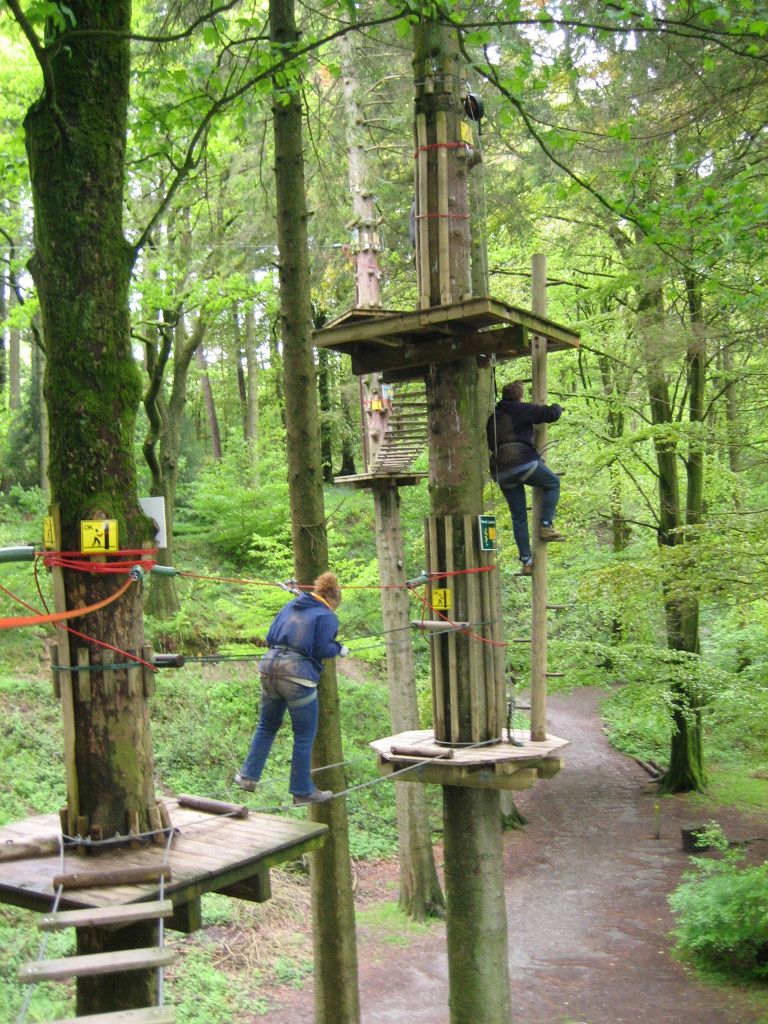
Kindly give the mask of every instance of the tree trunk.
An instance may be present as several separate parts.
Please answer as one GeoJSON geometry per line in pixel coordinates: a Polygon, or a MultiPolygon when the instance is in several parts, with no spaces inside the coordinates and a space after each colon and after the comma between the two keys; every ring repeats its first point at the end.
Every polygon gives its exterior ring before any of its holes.
{"type": "Polygon", "coordinates": [[[12,328],[9,332],[8,371],[8,378],[9,408],[12,412],[18,411],[21,405],[21,334],[17,328],[12,328]]]}
{"type": "Polygon", "coordinates": [[[245,435],[249,451],[250,473],[250,482],[253,487],[257,487],[259,483],[258,454],[258,419],[259,411],[258,388],[258,360],[255,339],[255,319],[253,307],[250,302],[246,308],[245,314],[244,347],[246,363],[246,410],[245,435]]]}
{"type": "Polygon", "coordinates": [[[222,457],[222,448],[218,418],[204,350],[200,346],[196,351],[196,360],[201,370],[201,383],[208,422],[211,442],[211,450],[214,458],[219,462],[222,457]]]}
{"type": "MultiPolygon", "coordinates": [[[[133,447],[136,411],[142,390],[130,343],[128,289],[133,252],[125,241],[122,226],[126,116],[129,93],[129,41],[131,6],[129,0],[113,0],[108,4],[72,0],[70,7],[79,31],[51,59],[56,101],[50,92],[28,109],[25,126],[34,211],[34,253],[30,266],[39,294],[47,357],[45,392],[50,418],[50,475],[53,500],[60,510],[62,549],[80,550],[80,520],[116,518],[121,548],[139,548],[149,537],[148,524],[138,505],[133,447]]],[[[68,793],[71,830],[78,819],[86,835],[98,829],[105,838],[127,832],[132,812],[141,830],[150,828],[149,809],[154,808],[152,747],[144,688],[129,688],[126,670],[117,670],[114,690],[105,687],[101,673],[89,672],[90,695],[74,702],[76,793],[68,793]]],[[[89,616],[82,624],[89,636],[131,651],[141,647],[144,640],[140,585],[134,584],[120,600],[89,616]]],[[[151,1001],[156,979],[151,971],[115,976],[98,1001],[98,1011],[143,1005],[151,1001]]],[[[81,607],[112,595],[124,578],[68,570],[62,574],[67,607],[81,607]]],[[[70,645],[70,664],[77,664],[77,647],[88,647],[91,665],[101,660],[102,647],[80,639],[70,645]]],[[[78,1010],[85,1010],[84,984],[78,983],[78,1010]]]]}
{"type": "Polygon", "coordinates": [[[333,469],[332,428],[331,419],[332,403],[331,399],[332,383],[332,353],[327,349],[320,348],[318,352],[318,367],[317,384],[320,407],[320,444],[323,481],[327,484],[332,484],[334,476],[333,469]]]}
{"type": "Polygon", "coordinates": [[[342,388],[340,394],[340,405],[343,423],[341,443],[341,463],[338,476],[347,476],[356,474],[355,461],[355,455],[353,439],[358,431],[353,412],[353,403],[350,399],[348,389],[342,388]]]}
{"type": "MultiPolygon", "coordinates": [[[[511,1015],[499,792],[443,787],[450,1014],[451,1024],[508,1024],[511,1015]]],[[[470,245],[467,212],[466,164],[447,143],[460,137],[460,70],[455,38],[434,22],[423,20],[414,26],[414,63],[417,165],[417,257],[421,306],[458,301],[470,293],[470,245]]],[[[452,363],[431,366],[426,382],[429,430],[430,470],[429,490],[434,517],[482,513],[483,461],[476,457],[485,447],[479,404],[477,363],[473,357],[452,363]]],[[[468,722],[469,639],[456,635],[459,718],[468,722]]],[[[469,731],[464,724],[458,740],[471,742],[469,731]]]]}
{"type": "MultiPolygon", "coordinates": [[[[662,792],[683,792],[703,789],[704,781],[702,770],[700,716],[697,697],[685,682],[675,681],[672,686],[673,722],[669,768],[661,782],[662,792]]],[[[664,365],[665,334],[662,293],[659,286],[643,291],[639,304],[638,331],[645,349],[646,377],[653,426],[657,428],[672,425],[674,417],[664,365]]],[[[659,509],[658,541],[660,546],[673,547],[683,542],[681,503],[677,464],[677,448],[674,439],[664,429],[654,432],[654,447],[658,469],[659,509]]],[[[671,596],[666,585],[664,599],[668,649],[698,653],[698,604],[695,600],[671,596]]]]}
{"type": "MultiPolygon", "coordinates": [[[[0,326],[0,362],[0,394],[3,408],[6,408],[6,397],[5,393],[8,373],[7,344],[6,330],[4,323],[7,317],[10,292],[4,273],[0,278],[0,326]]],[[[10,267],[10,252],[7,257],[3,253],[3,258],[7,260],[10,267]]]]}
{"type": "Polygon", "coordinates": [[[31,379],[30,396],[37,411],[38,435],[39,485],[44,494],[50,495],[50,483],[48,475],[49,453],[49,421],[48,410],[43,393],[46,361],[45,354],[33,338],[31,346],[31,379]]]}
{"type": "MultiPolygon", "coordinates": [[[[311,308],[300,94],[296,86],[290,92],[286,103],[286,83],[281,81],[273,105],[275,168],[281,318],[285,378],[288,473],[295,572],[298,580],[306,585],[327,568],[327,538],[324,513],[315,368],[310,339],[311,308]]],[[[312,819],[327,823],[330,829],[321,848],[311,858],[313,933],[316,971],[314,992],[316,1024],[358,1024],[360,1015],[357,969],[357,954],[346,801],[340,798],[309,808],[312,819]]],[[[326,661],[320,685],[320,724],[312,755],[316,767],[343,761],[335,662],[326,661]]],[[[296,45],[298,37],[292,0],[269,0],[270,40],[283,51],[296,45]]],[[[343,768],[332,768],[320,773],[318,785],[339,792],[347,788],[343,768]]]]}
{"type": "MultiPolygon", "coordinates": [[[[391,726],[395,734],[420,728],[418,705],[415,687],[415,668],[410,633],[410,600],[405,586],[404,549],[400,516],[400,501],[397,487],[385,482],[373,488],[376,522],[377,558],[380,571],[382,615],[387,636],[386,657],[391,726]]],[[[409,782],[395,782],[400,856],[400,906],[416,921],[443,912],[444,901],[437,874],[431,840],[425,787],[409,782]]]]}

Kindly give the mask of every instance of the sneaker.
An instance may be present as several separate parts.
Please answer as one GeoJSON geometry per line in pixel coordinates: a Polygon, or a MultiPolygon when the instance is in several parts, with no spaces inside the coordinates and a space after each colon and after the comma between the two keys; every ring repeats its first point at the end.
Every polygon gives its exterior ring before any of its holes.
{"type": "Polygon", "coordinates": [[[565,536],[559,533],[550,525],[541,525],[539,532],[539,539],[545,542],[558,542],[566,540],[565,536]]]}
{"type": "Polygon", "coordinates": [[[256,780],[244,777],[238,772],[234,777],[234,783],[242,789],[248,792],[254,792],[256,789],[258,784],[256,780]]]}
{"type": "Polygon", "coordinates": [[[299,795],[293,794],[293,801],[294,805],[304,805],[320,803],[330,800],[335,794],[331,791],[325,791],[317,789],[308,794],[299,795]]]}
{"type": "Polygon", "coordinates": [[[520,571],[520,575],[525,576],[533,576],[533,567],[532,562],[522,563],[520,571]]]}

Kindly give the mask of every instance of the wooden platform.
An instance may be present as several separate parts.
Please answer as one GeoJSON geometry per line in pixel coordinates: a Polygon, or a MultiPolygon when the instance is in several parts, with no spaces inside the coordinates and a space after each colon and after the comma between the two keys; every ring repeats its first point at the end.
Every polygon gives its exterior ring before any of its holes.
{"type": "MultiPolygon", "coordinates": [[[[264,902],[270,895],[269,868],[277,864],[295,859],[319,846],[328,827],[323,824],[252,812],[247,819],[232,819],[179,807],[175,800],[165,800],[173,825],[182,831],[174,839],[168,858],[173,877],[165,886],[165,897],[174,903],[174,914],[166,926],[188,932],[200,928],[200,896],[207,892],[218,892],[257,902],[264,902]]],[[[0,863],[0,903],[6,903],[41,912],[50,912],[54,898],[53,877],[61,872],[61,858],[57,855],[0,863]]],[[[96,855],[81,856],[68,849],[66,854],[65,871],[142,867],[160,867],[166,853],[162,846],[150,845],[135,849],[121,847],[96,855]]],[[[61,910],[113,906],[158,899],[158,883],[141,885],[63,891],[59,906],[61,910]]],[[[46,815],[28,819],[0,828],[0,843],[51,839],[60,836],[59,815],[46,815]]]]}
{"type": "Polygon", "coordinates": [[[550,735],[543,741],[531,741],[529,731],[516,729],[512,738],[524,741],[521,748],[505,742],[484,747],[462,748],[438,747],[435,743],[433,730],[414,730],[374,741],[370,745],[377,754],[379,771],[385,776],[413,764],[416,768],[399,776],[397,781],[406,781],[475,788],[522,790],[529,788],[540,778],[551,778],[561,770],[563,763],[557,752],[569,745],[569,741],[550,735]],[[392,753],[392,747],[401,745],[421,746],[433,753],[437,750],[452,750],[452,758],[443,760],[431,756],[421,757],[392,753]]]}
{"type": "Polygon", "coordinates": [[[422,375],[432,363],[445,362],[474,355],[480,357],[493,355],[500,360],[530,355],[530,333],[547,338],[547,351],[556,351],[579,346],[579,337],[577,333],[547,318],[489,297],[483,297],[411,312],[351,309],[324,327],[313,332],[313,342],[316,346],[345,352],[351,356],[353,374],[360,376],[374,372],[382,372],[385,379],[406,379],[422,375]]]}

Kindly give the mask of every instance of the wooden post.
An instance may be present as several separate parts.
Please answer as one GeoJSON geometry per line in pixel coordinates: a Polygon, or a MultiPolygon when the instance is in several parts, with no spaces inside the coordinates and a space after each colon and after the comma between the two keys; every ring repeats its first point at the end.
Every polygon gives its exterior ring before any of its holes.
{"type": "MultiPolygon", "coordinates": [[[[70,663],[70,652],[67,632],[62,626],[56,629],[56,654],[59,666],[57,680],[60,695],[63,731],[64,760],[67,795],[68,821],[67,831],[70,836],[76,833],[79,806],[78,785],[75,756],[75,723],[74,700],[72,674],[67,667],[70,663]]],[[[65,587],[62,568],[57,566],[52,568],[52,582],[54,601],[54,611],[59,612],[67,610],[65,587]]],[[[55,548],[61,551],[61,532],[59,507],[53,504],[48,511],[54,522],[55,548]]]]}
{"type": "MultiPolygon", "coordinates": [[[[539,539],[543,495],[541,489],[533,488],[531,524],[532,548],[533,554],[531,647],[531,740],[541,741],[546,738],[547,653],[547,545],[539,539]]],[[[532,403],[547,404],[547,360],[546,339],[538,335],[532,335],[532,403]]],[[[532,262],[532,311],[545,317],[547,310],[546,287],[546,255],[534,254],[532,262]]],[[[546,459],[547,424],[540,424],[535,429],[535,444],[542,458],[546,459]]]]}

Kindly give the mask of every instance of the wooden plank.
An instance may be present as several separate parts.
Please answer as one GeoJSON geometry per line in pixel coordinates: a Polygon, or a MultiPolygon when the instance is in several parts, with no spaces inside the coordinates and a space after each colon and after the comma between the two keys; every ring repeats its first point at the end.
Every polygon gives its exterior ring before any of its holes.
{"type": "MultiPolygon", "coordinates": [[[[72,674],[67,668],[58,670],[58,682],[61,699],[65,772],[69,818],[68,828],[69,834],[73,833],[79,809],[79,796],[75,757],[75,719],[72,674]]],[[[58,612],[67,610],[63,570],[56,566],[51,569],[51,578],[54,600],[54,609],[58,612]]],[[[59,666],[68,666],[70,662],[68,635],[64,627],[58,626],[56,632],[58,662],[59,666]]],[[[50,505],[49,514],[53,518],[56,550],[61,550],[61,537],[60,510],[58,505],[50,505]]]]}
{"type": "MultiPolygon", "coordinates": [[[[481,619],[486,624],[478,628],[479,633],[487,642],[482,644],[483,656],[484,686],[488,732],[489,737],[500,737],[502,722],[498,716],[498,704],[496,690],[496,664],[493,631],[493,625],[496,614],[493,601],[492,576],[494,569],[479,574],[481,613],[481,619]]],[[[493,553],[480,550],[478,545],[478,563],[480,567],[487,568],[493,565],[493,553]]]]}
{"type": "Polygon", "coordinates": [[[449,202],[447,132],[447,117],[445,109],[438,109],[435,113],[436,142],[438,147],[436,152],[437,160],[438,265],[439,291],[441,305],[450,304],[452,298],[451,291],[450,241],[449,202]]]}
{"type": "MultiPolygon", "coordinates": [[[[454,741],[458,741],[460,737],[460,723],[458,693],[459,689],[458,682],[457,637],[453,631],[446,636],[447,656],[447,670],[449,690],[450,724],[450,731],[447,736],[438,738],[454,741]]],[[[450,573],[455,569],[453,543],[453,518],[448,516],[440,520],[443,526],[445,551],[443,562],[445,571],[450,573]]],[[[455,588],[451,577],[447,577],[447,582],[455,594],[455,588]]],[[[446,585],[446,580],[442,580],[440,585],[446,585]]]]}
{"type": "Polygon", "coordinates": [[[123,1010],[56,1020],[51,1024],[175,1024],[176,1019],[175,1008],[171,1006],[162,1006],[127,1010],[123,1010]]]}
{"type": "Polygon", "coordinates": [[[427,154],[423,147],[427,145],[427,136],[426,115],[419,112],[416,116],[416,130],[417,158],[416,169],[418,202],[416,213],[417,261],[419,302],[422,307],[428,307],[430,303],[430,259],[429,236],[427,215],[429,211],[428,194],[427,154]]]}
{"type": "Polygon", "coordinates": [[[83,977],[124,972],[141,969],[154,969],[168,965],[176,959],[176,951],[170,948],[147,947],[143,948],[30,962],[20,969],[18,977],[21,983],[35,983],[48,980],[61,980],[77,977],[83,977]]]}
{"type": "Polygon", "coordinates": [[[116,886],[123,884],[129,885],[156,882],[163,876],[167,881],[171,881],[172,873],[169,865],[159,867],[128,867],[121,869],[117,869],[97,871],[88,871],[55,875],[53,880],[54,888],[60,885],[65,889],[83,889],[116,886]]]}
{"type": "MultiPolygon", "coordinates": [[[[128,681],[128,692],[129,696],[139,696],[143,691],[143,680],[142,667],[138,662],[130,661],[127,671],[128,681]]],[[[135,649],[127,649],[127,653],[134,657],[138,653],[135,649]]]]}
{"type": "Polygon", "coordinates": [[[92,696],[91,678],[89,669],[90,665],[90,654],[88,648],[84,647],[77,647],[77,661],[79,670],[77,674],[77,687],[78,699],[83,702],[90,701],[92,696]]]}
{"type": "Polygon", "coordinates": [[[358,376],[373,372],[388,372],[453,360],[462,357],[495,355],[499,358],[516,358],[529,355],[529,350],[524,341],[523,328],[516,326],[505,331],[478,331],[467,328],[454,338],[435,337],[434,332],[413,335],[398,349],[386,350],[368,345],[351,347],[349,353],[352,359],[352,373],[358,376]]]}
{"type": "Polygon", "coordinates": [[[58,839],[47,839],[27,842],[11,840],[0,844],[0,863],[22,859],[49,857],[59,853],[60,844],[58,839]]]}
{"type": "MultiPolygon", "coordinates": [[[[445,683],[440,647],[440,639],[434,635],[430,640],[433,707],[433,719],[435,730],[435,735],[439,738],[446,739],[445,692],[445,683]]],[[[425,550],[426,563],[428,571],[436,571],[438,546],[437,535],[437,521],[435,517],[430,517],[425,520],[425,550]]]]}
{"type": "Polygon", "coordinates": [[[126,924],[132,922],[172,916],[174,909],[170,900],[136,903],[112,907],[90,908],[74,911],[65,911],[43,915],[38,922],[38,928],[45,930],[59,930],[71,927],[102,927],[113,924],[126,924]]]}
{"type": "MultiPolygon", "coordinates": [[[[469,676],[470,704],[471,711],[470,736],[472,742],[477,742],[489,738],[486,702],[485,697],[484,666],[484,654],[482,641],[468,636],[469,676]]],[[[470,573],[463,577],[467,599],[468,619],[472,623],[471,632],[478,636],[482,636],[482,628],[478,624],[482,618],[482,612],[478,574],[470,573]]],[[[463,544],[465,555],[465,569],[477,569],[475,530],[476,518],[472,515],[464,515],[463,520],[463,544]]]]}
{"type": "Polygon", "coordinates": [[[115,671],[108,666],[115,664],[114,654],[105,650],[102,654],[102,667],[103,671],[102,678],[102,685],[105,698],[114,699],[116,692],[116,680],[115,671]]]}

